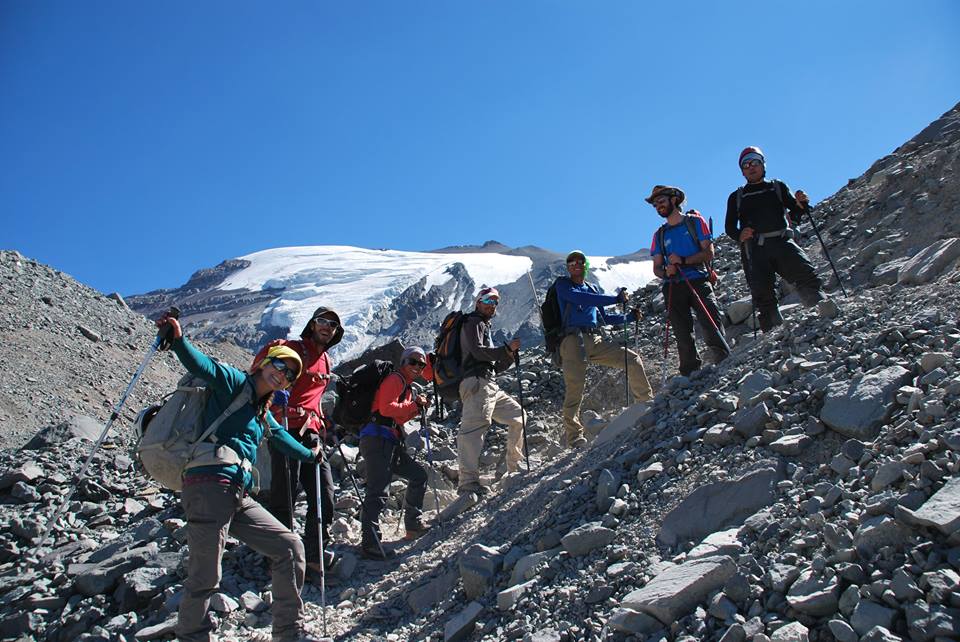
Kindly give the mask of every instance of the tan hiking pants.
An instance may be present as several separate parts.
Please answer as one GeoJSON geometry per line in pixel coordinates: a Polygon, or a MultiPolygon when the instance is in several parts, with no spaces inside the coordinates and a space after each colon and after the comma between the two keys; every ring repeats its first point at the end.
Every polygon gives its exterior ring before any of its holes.
{"type": "MultiPolygon", "coordinates": [[[[582,334],[583,345],[580,344],[580,335],[570,334],[563,339],[560,348],[560,353],[565,386],[565,396],[563,406],[563,418],[568,446],[577,438],[583,437],[583,428],[579,416],[584,393],[585,377],[588,362],[623,369],[625,361],[623,346],[607,340],[600,335],[582,334]]],[[[637,402],[648,401],[652,396],[652,391],[640,357],[631,350],[627,350],[627,361],[630,389],[637,402]]]]}
{"type": "Polygon", "coordinates": [[[290,531],[257,502],[245,494],[238,486],[222,484],[212,481],[186,485],[182,493],[182,504],[187,520],[187,540],[189,549],[188,572],[179,609],[176,633],[180,642],[209,642],[213,627],[208,611],[211,598],[219,586],[222,571],[221,562],[228,533],[269,559],[271,564],[273,601],[271,606],[274,637],[298,639],[303,625],[303,603],[300,596],[305,574],[305,549],[299,537],[290,531]]]}
{"type": "Polygon", "coordinates": [[[463,408],[460,430],[457,439],[457,444],[459,471],[459,486],[479,482],[479,461],[483,445],[483,438],[493,421],[507,425],[508,429],[506,449],[506,462],[508,471],[513,472],[519,469],[519,463],[522,456],[522,412],[518,403],[511,397],[500,389],[495,382],[479,377],[467,377],[460,383],[459,390],[463,408]]]}

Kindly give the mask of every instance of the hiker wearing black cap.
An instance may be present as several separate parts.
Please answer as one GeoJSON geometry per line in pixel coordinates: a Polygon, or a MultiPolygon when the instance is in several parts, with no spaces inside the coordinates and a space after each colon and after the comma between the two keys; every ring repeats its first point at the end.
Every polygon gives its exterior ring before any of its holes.
{"type": "MultiPolygon", "coordinates": [[[[310,447],[323,441],[328,423],[323,415],[321,399],[330,379],[332,365],[328,350],[340,342],[345,332],[340,319],[334,310],[321,306],[315,310],[301,332],[299,340],[276,340],[263,347],[254,359],[256,364],[272,346],[282,345],[293,349],[301,357],[304,367],[303,373],[291,390],[287,406],[275,405],[271,409],[278,422],[285,424],[288,430],[300,443],[310,447]]],[[[326,459],[322,459],[319,466],[303,465],[271,450],[271,485],[268,508],[287,528],[292,528],[291,508],[298,493],[298,484],[303,488],[307,501],[307,512],[303,537],[308,568],[319,573],[321,561],[328,567],[333,563],[333,552],[328,548],[331,542],[328,529],[333,520],[334,508],[334,487],[331,469],[326,459]],[[318,518],[318,500],[322,503],[324,553],[320,553],[317,528],[318,518]],[[316,470],[320,473],[320,497],[317,496],[316,470]],[[289,484],[283,480],[289,473],[289,484]],[[288,487],[293,497],[287,494],[288,487]]]]}
{"type": "Polygon", "coordinates": [[[385,561],[394,552],[383,547],[379,517],[388,500],[388,488],[394,476],[406,479],[408,484],[403,500],[405,534],[404,539],[412,541],[427,532],[428,526],[422,522],[422,507],[428,479],[427,469],[410,456],[405,447],[404,424],[417,416],[430,405],[429,397],[413,387],[416,378],[432,379],[432,370],[424,351],[417,346],[404,349],[398,367],[383,379],[377,389],[373,403],[370,421],[361,428],[359,450],[366,464],[366,491],[361,510],[361,553],[365,558],[385,561]]]}
{"type": "Polygon", "coordinates": [[[739,157],[739,165],[747,183],[730,194],[727,203],[725,229],[727,235],[740,245],[745,273],[756,309],[760,328],[765,332],[781,324],[783,320],[779,310],[775,287],[776,278],[778,274],[794,286],[803,304],[810,307],[825,299],[822,282],[804,251],[793,240],[793,229],[800,221],[800,217],[809,207],[808,197],[800,190],[795,197],[785,183],[776,179],[766,180],[765,158],[759,147],[744,148],[739,157]]]}
{"type": "Polygon", "coordinates": [[[634,319],[636,312],[627,315],[605,312],[602,307],[620,304],[625,305],[629,297],[624,287],[617,296],[606,295],[598,286],[585,282],[590,265],[583,252],[576,250],[567,255],[566,262],[569,278],[559,278],[556,282],[556,291],[564,335],[559,351],[565,384],[565,396],[563,406],[563,417],[568,447],[578,448],[587,444],[579,416],[582,403],[588,362],[622,369],[626,366],[631,392],[637,401],[648,401],[651,397],[651,388],[640,357],[635,352],[604,338],[601,328],[606,325],[622,325],[634,319]]]}
{"type": "Polygon", "coordinates": [[[709,226],[700,214],[693,210],[684,215],[682,208],[685,198],[684,192],[676,187],[657,185],[646,199],[666,221],[654,234],[650,253],[653,259],[653,273],[664,281],[662,290],[677,343],[680,373],[686,376],[699,369],[702,365],[694,337],[693,313],[697,314],[709,352],[709,362],[718,363],[730,355],[723,337],[722,322],[710,280],[709,265],[715,255],[709,226]]]}
{"type": "Polygon", "coordinates": [[[514,356],[520,348],[520,339],[514,339],[508,344],[497,347],[492,342],[491,320],[495,315],[501,298],[496,288],[484,288],[478,293],[474,312],[465,317],[460,334],[462,357],[463,378],[459,386],[459,392],[462,403],[461,427],[457,437],[458,464],[459,468],[458,493],[484,494],[489,490],[480,483],[480,458],[486,432],[494,421],[508,426],[505,457],[508,473],[518,472],[523,453],[522,448],[524,417],[520,404],[497,385],[494,375],[509,368],[514,362],[514,356]]]}

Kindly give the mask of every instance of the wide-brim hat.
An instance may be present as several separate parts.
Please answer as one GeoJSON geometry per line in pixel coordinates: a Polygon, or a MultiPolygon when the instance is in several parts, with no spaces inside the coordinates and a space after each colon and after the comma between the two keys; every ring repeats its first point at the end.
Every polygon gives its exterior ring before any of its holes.
{"type": "Polygon", "coordinates": [[[653,201],[658,197],[663,195],[671,197],[675,196],[679,198],[679,202],[683,202],[685,199],[685,193],[680,189],[676,187],[664,185],[656,185],[653,189],[650,196],[645,199],[645,201],[653,205],[653,201]]]}

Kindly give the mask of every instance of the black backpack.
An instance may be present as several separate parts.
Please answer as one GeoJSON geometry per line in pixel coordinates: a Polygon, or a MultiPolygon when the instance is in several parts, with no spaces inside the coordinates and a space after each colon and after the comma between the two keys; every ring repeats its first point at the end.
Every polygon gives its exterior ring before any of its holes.
{"type": "Polygon", "coordinates": [[[434,343],[434,353],[435,357],[432,363],[435,384],[438,392],[443,400],[450,402],[459,400],[459,385],[463,378],[462,352],[460,338],[460,333],[464,320],[469,315],[459,311],[453,311],[446,316],[441,324],[439,332],[434,343]]]}
{"type": "Polygon", "coordinates": [[[364,364],[355,369],[352,373],[344,377],[339,378],[337,382],[337,400],[333,415],[334,422],[352,432],[356,432],[371,419],[373,402],[378,388],[385,378],[394,371],[394,365],[388,361],[376,360],[371,363],[364,364]]]}

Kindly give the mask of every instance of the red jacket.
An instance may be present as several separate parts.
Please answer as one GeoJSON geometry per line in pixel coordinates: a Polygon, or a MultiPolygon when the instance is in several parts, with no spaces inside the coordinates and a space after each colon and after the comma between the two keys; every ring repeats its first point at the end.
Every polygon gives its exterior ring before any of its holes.
{"type": "MultiPolygon", "coordinates": [[[[265,356],[270,347],[277,345],[283,345],[296,351],[301,358],[304,369],[290,391],[290,397],[288,409],[288,427],[297,431],[304,430],[320,433],[324,428],[324,420],[320,400],[329,382],[331,367],[329,356],[325,351],[321,352],[311,339],[303,339],[293,340],[279,339],[264,345],[254,358],[253,365],[259,363],[265,356]]],[[[282,407],[276,406],[271,409],[278,422],[282,423],[282,407]]]]}
{"type": "MultiPolygon", "coordinates": [[[[383,417],[394,420],[398,427],[419,415],[419,406],[415,403],[413,391],[410,385],[414,379],[407,380],[398,370],[387,376],[381,383],[375,395],[371,410],[378,413],[383,417]]],[[[429,361],[420,376],[427,381],[431,381],[434,375],[429,361]]]]}

